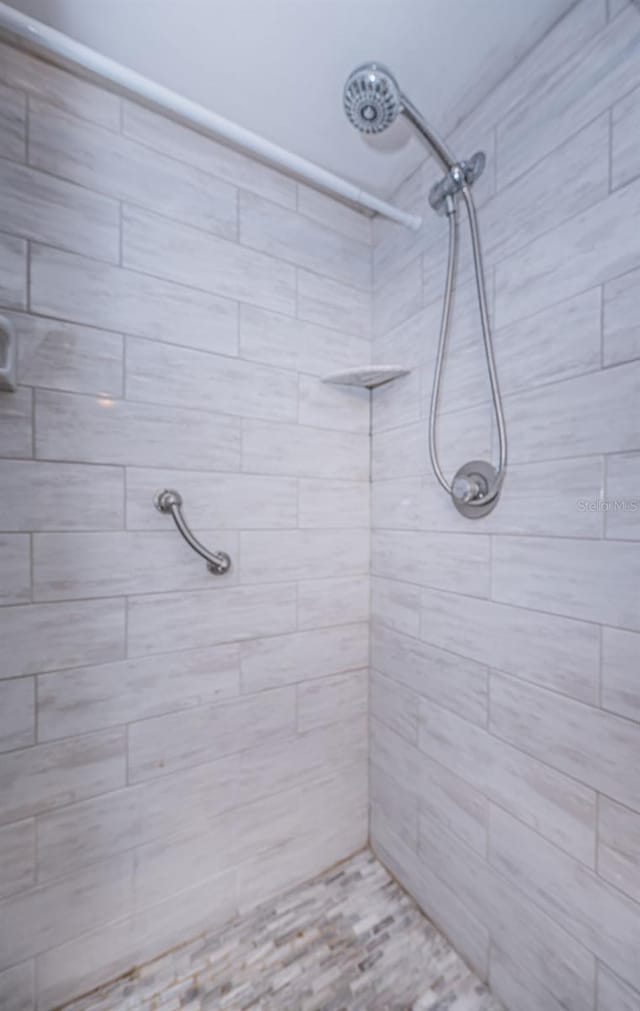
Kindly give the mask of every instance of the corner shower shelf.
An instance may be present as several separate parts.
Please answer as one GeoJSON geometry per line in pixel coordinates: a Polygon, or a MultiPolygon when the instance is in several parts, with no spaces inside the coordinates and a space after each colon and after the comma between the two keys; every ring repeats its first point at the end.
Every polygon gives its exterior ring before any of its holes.
{"type": "Polygon", "coordinates": [[[353,367],[324,377],[323,382],[340,385],[349,385],[371,389],[391,381],[402,376],[409,374],[411,370],[398,365],[370,365],[359,367],[353,367]]]}

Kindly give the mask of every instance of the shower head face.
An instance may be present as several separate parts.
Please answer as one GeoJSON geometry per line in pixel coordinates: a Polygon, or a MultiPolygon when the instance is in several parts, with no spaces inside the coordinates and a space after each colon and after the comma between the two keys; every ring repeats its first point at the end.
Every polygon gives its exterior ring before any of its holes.
{"type": "Polygon", "coordinates": [[[346,80],[343,95],[344,108],[348,119],[359,131],[369,134],[382,132],[395,120],[402,108],[401,93],[397,83],[388,69],[377,63],[367,63],[355,69],[346,80]]]}

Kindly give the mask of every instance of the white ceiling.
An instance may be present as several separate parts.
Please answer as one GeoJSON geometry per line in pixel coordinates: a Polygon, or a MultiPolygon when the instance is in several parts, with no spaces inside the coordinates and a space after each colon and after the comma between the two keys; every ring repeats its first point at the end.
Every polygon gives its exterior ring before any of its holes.
{"type": "Polygon", "coordinates": [[[387,196],[420,160],[422,148],[401,121],[377,138],[364,138],[349,126],[341,110],[341,93],[344,80],[354,66],[372,58],[391,66],[402,87],[438,130],[447,131],[490,89],[572,4],[575,0],[342,0],[40,0],[11,0],[12,5],[274,142],[380,194],[387,196]]]}

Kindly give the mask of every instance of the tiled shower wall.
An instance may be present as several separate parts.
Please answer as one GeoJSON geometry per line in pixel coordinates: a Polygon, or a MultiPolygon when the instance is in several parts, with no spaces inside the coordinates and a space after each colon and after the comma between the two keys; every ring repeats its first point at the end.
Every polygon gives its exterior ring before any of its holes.
{"type": "Polygon", "coordinates": [[[3,1011],[45,1010],[348,856],[367,841],[366,680],[369,601],[369,394],[321,385],[319,375],[370,360],[370,220],[251,160],[15,49],[0,50],[0,309],[19,334],[19,390],[0,394],[0,836],[0,1001],[3,1011]],[[186,517],[204,543],[233,556],[230,575],[213,577],[151,501],[161,487],[175,487],[183,494],[186,517]]]}
{"type": "MultiPolygon", "coordinates": [[[[444,279],[445,222],[428,213],[422,235],[415,236],[383,221],[375,221],[374,358],[408,362],[415,371],[374,395],[373,487],[372,834],[375,849],[512,1011],[627,1011],[640,1008],[640,183],[640,10],[632,4],[582,0],[451,136],[459,158],[483,147],[488,166],[477,190],[511,460],[501,502],[489,518],[474,522],[459,517],[433,479],[428,459],[426,425],[444,279]]],[[[460,275],[441,406],[439,447],[447,475],[468,459],[497,455],[465,228],[460,275]]],[[[430,160],[402,186],[397,199],[420,213],[439,170],[430,160]]]]}

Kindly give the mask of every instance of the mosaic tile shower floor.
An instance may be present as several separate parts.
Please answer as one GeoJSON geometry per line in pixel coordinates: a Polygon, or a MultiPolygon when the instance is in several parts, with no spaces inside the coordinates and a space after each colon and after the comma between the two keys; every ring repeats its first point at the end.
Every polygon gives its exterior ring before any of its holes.
{"type": "Polygon", "coordinates": [[[290,891],[246,915],[167,954],[132,973],[66,1006],[65,1011],[298,1011],[501,1011],[501,1007],[414,903],[369,851],[363,851],[317,878],[290,891]]]}

